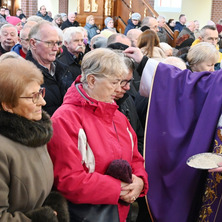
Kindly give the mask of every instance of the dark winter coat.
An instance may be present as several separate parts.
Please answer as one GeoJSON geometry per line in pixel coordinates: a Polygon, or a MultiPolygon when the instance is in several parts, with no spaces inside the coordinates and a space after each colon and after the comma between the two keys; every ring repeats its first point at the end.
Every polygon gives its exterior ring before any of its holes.
{"type": "Polygon", "coordinates": [[[28,60],[32,62],[41,70],[44,77],[44,82],[42,86],[46,88],[46,92],[45,96],[46,104],[43,108],[51,116],[60,105],[61,107],[62,101],[63,103],[63,98],[67,90],[70,86],[74,80],[72,75],[67,66],[57,60],[53,61],[56,66],[56,69],[54,77],[50,74],[48,69],[40,65],[32,56],[32,55],[31,51],[28,51],[26,58],[28,60]]]}
{"type": "Polygon", "coordinates": [[[116,101],[118,106],[119,106],[118,110],[124,114],[126,116],[135,132],[136,132],[138,140],[138,149],[141,155],[143,155],[143,151],[144,135],[144,131],[137,113],[136,109],[135,104],[132,97],[128,93],[125,93],[124,97],[116,101]]]}
{"type": "Polygon", "coordinates": [[[40,12],[39,10],[36,15],[42,18],[47,21],[52,22],[53,19],[49,16],[48,15],[47,13],[44,17],[40,12]]]}
{"type": "Polygon", "coordinates": [[[174,31],[176,31],[176,30],[180,32],[182,31],[182,29],[186,26],[184,25],[183,25],[179,22],[177,20],[175,27],[174,26],[174,31]]]}
{"type": "Polygon", "coordinates": [[[7,51],[1,46],[1,42],[0,45],[0,55],[5,54],[3,53],[9,52],[7,51]]]}
{"type": "Polygon", "coordinates": [[[127,32],[131,29],[139,28],[140,27],[140,23],[139,21],[138,25],[135,25],[133,24],[131,19],[129,19],[128,22],[128,24],[125,29],[124,34],[125,35],[127,35],[127,32]]]}
{"type": "Polygon", "coordinates": [[[84,55],[80,54],[79,58],[74,58],[72,54],[67,50],[66,46],[63,46],[63,53],[60,55],[59,55],[57,59],[61,62],[65,64],[69,67],[69,71],[70,71],[73,77],[73,80],[75,80],[77,76],[81,74],[81,67],[80,63],[83,56],[84,55]]]}
{"type": "Polygon", "coordinates": [[[80,24],[76,21],[73,22],[75,23],[71,23],[68,19],[66,21],[62,23],[61,28],[63,31],[65,28],[72,27],[78,27],[79,25],[80,24]]]}

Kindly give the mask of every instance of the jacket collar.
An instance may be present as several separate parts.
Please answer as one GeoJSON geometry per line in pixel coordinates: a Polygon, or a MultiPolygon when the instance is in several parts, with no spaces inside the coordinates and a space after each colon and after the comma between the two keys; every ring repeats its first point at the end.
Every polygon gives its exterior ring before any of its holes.
{"type": "Polygon", "coordinates": [[[117,110],[118,106],[115,102],[111,104],[112,103],[107,103],[98,101],[90,97],[85,91],[82,86],[82,84],[80,81],[81,76],[78,76],[76,80],[71,86],[68,90],[64,98],[63,104],[73,104],[77,106],[81,106],[84,107],[92,112],[99,117],[106,120],[107,121],[112,121],[114,115],[117,110]]]}
{"type": "Polygon", "coordinates": [[[50,119],[49,115],[45,112],[43,111],[42,115],[42,119],[39,121],[35,121],[29,120],[23,117],[16,114],[7,112],[2,110],[0,110],[0,134],[14,141],[27,146],[32,147],[36,147],[44,145],[51,139],[52,133],[52,128],[50,119]]]}

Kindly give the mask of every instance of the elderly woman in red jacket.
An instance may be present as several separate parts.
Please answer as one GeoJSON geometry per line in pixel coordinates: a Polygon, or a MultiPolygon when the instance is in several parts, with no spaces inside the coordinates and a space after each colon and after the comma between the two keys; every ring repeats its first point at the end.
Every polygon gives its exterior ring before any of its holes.
{"type": "Polygon", "coordinates": [[[128,72],[123,57],[109,49],[101,49],[91,51],[85,55],[82,64],[82,76],[78,78],[72,85],[65,96],[62,106],[56,111],[52,117],[53,127],[53,136],[48,145],[48,149],[54,165],[54,184],[57,190],[61,192],[71,203],[78,204],[91,204],[95,205],[102,204],[118,205],[118,209],[120,222],[125,222],[129,209],[129,204],[135,201],[137,197],[143,196],[147,193],[148,187],[147,175],[144,169],[144,161],[137,148],[137,137],[126,117],[120,112],[114,100],[116,93],[121,90],[120,84],[128,72]],[[132,170],[132,181],[127,183],[106,174],[107,169],[112,161],[120,159],[128,162],[132,170]]]}

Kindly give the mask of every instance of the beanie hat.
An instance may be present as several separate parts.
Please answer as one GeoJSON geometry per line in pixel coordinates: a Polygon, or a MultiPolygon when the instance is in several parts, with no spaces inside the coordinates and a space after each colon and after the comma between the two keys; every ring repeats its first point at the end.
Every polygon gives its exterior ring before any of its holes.
{"type": "Polygon", "coordinates": [[[107,17],[104,22],[105,24],[106,27],[108,23],[112,20],[113,20],[111,17],[107,17]]]}
{"type": "Polygon", "coordinates": [[[63,17],[68,15],[65,13],[60,13],[60,15],[63,17]]]}
{"type": "Polygon", "coordinates": [[[108,167],[105,174],[109,175],[126,183],[132,183],[132,169],[128,161],[120,159],[116,159],[111,162],[108,167]]]}
{"type": "MultiPolygon", "coordinates": [[[[108,167],[105,174],[106,174],[122,181],[126,183],[132,183],[132,169],[128,161],[120,159],[116,159],[111,162],[108,167]]],[[[126,202],[120,199],[119,198],[119,202],[124,205],[128,206],[130,204],[126,202]]]]}
{"type": "Polygon", "coordinates": [[[8,16],[6,19],[7,22],[15,26],[22,21],[21,20],[21,19],[15,16],[8,16]]]}
{"type": "Polygon", "coordinates": [[[131,17],[133,20],[138,20],[138,22],[141,18],[141,15],[138,13],[133,13],[131,17]]]}
{"type": "Polygon", "coordinates": [[[117,42],[116,43],[112,43],[107,46],[107,48],[120,50],[124,50],[128,48],[130,46],[117,42]]]}

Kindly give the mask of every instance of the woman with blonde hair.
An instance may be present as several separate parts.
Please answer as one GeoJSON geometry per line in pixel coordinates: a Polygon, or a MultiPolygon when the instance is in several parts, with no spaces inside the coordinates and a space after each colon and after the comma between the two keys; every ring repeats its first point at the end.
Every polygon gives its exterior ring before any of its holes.
{"type": "Polygon", "coordinates": [[[156,33],[152,30],[149,29],[149,30],[144,31],[138,38],[137,43],[137,47],[141,49],[144,55],[148,56],[149,58],[153,58],[158,60],[162,60],[162,59],[166,58],[166,56],[162,49],[160,47],[160,43],[159,38],[156,33]]]}
{"type": "Polygon", "coordinates": [[[207,42],[202,42],[200,43],[199,43],[190,48],[187,55],[187,61],[190,68],[193,72],[212,71],[216,70],[213,68],[218,61],[220,56],[219,53],[219,52],[216,47],[212,44],[207,42]]]}

